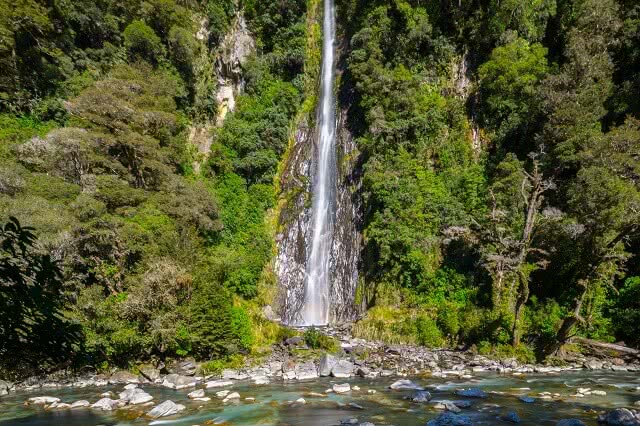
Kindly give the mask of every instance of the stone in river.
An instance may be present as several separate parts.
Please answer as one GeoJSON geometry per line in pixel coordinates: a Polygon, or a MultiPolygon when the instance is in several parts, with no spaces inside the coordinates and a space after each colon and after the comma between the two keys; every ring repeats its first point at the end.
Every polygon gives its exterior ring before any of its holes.
{"type": "Polygon", "coordinates": [[[182,411],[187,407],[183,406],[185,405],[177,404],[170,400],[167,400],[155,407],[146,414],[149,417],[153,418],[157,418],[169,416],[176,414],[182,411]]]}
{"type": "Polygon", "coordinates": [[[452,401],[453,404],[459,408],[470,408],[472,404],[471,401],[465,400],[455,400],[457,401],[452,401]]]}
{"type": "Polygon", "coordinates": [[[187,388],[195,386],[197,382],[196,378],[190,376],[186,376],[175,374],[170,374],[165,376],[163,381],[162,386],[169,388],[178,390],[187,388]]]}
{"type": "Polygon", "coordinates": [[[508,413],[502,416],[501,417],[502,420],[513,423],[520,423],[521,421],[517,413],[515,412],[508,412],[508,413]]]}
{"type": "Polygon", "coordinates": [[[336,393],[340,394],[341,393],[346,393],[350,391],[351,389],[351,387],[349,383],[346,383],[342,384],[334,384],[332,388],[332,390],[336,393]]]}
{"type": "Polygon", "coordinates": [[[410,380],[404,379],[403,380],[399,380],[393,383],[389,386],[390,389],[399,390],[424,390],[424,388],[416,384],[410,380]]]}
{"type": "Polygon", "coordinates": [[[319,376],[324,377],[330,376],[332,368],[338,363],[338,359],[334,356],[326,353],[321,356],[319,363],[319,376]]]}
{"type": "Polygon", "coordinates": [[[485,392],[478,388],[471,388],[467,389],[462,389],[457,391],[456,394],[460,396],[474,398],[485,398],[488,396],[485,392]]]}
{"type": "Polygon", "coordinates": [[[301,397],[302,398],[299,398],[294,402],[300,404],[305,404],[306,402],[306,400],[305,399],[301,397]]]}
{"type": "Polygon", "coordinates": [[[534,403],[536,399],[528,396],[522,396],[518,398],[520,399],[519,400],[525,403],[534,403]]]}
{"type": "Polygon", "coordinates": [[[411,401],[421,403],[429,402],[429,401],[432,397],[430,393],[427,391],[421,390],[417,390],[413,392],[409,398],[411,401]]]}
{"type": "Polygon", "coordinates": [[[41,405],[46,404],[50,404],[60,402],[60,398],[48,396],[41,396],[39,397],[33,397],[28,399],[28,403],[31,404],[41,405]]]}
{"type": "Polygon", "coordinates": [[[205,383],[206,387],[207,388],[211,388],[224,387],[232,385],[234,383],[228,380],[215,380],[213,381],[209,381],[205,383]]]}
{"type": "Polygon", "coordinates": [[[138,376],[125,370],[121,370],[114,373],[109,379],[109,384],[135,383],[139,383],[140,381],[138,376]]]}
{"type": "Polygon", "coordinates": [[[240,399],[240,394],[236,392],[233,392],[229,394],[223,399],[223,402],[227,402],[232,400],[236,400],[240,399]]]}
{"type": "Polygon", "coordinates": [[[203,398],[205,397],[205,393],[203,389],[198,389],[200,390],[196,390],[189,393],[188,396],[190,399],[203,398]]]}
{"type": "Polygon", "coordinates": [[[556,425],[557,426],[587,426],[583,422],[577,419],[564,419],[559,421],[556,425]]]}
{"type": "Polygon", "coordinates": [[[354,365],[350,362],[346,360],[339,360],[333,367],[331,371],[331,376],[338,378],[348,378],[353,375],[354,365]]]}
{"type": "Polygon", "coordinates": [[[359,423],[359,425],[357,426],[376,426],[372,423],[368,422],[362,422],[364,423],[359,423]]]}
{"type": "Polygon", "coordinates": [[[425,426],[474,426],[470,418],[464,415],[458,415],[451,412],[446,412],[441,414],[437,417],[429,421],[425,426]]]}
{"type": "Polygon", "coordinates": [[[70,407],[71,408],[83,408],[88,407],[91,405],[89,401],[85,400],[79,400],[74,402],[73,402],[70,407]]]}
{"type": "Polygon", "coordinates": [[[0,380],[0,396],[7,395],[13,386],[11,383],[3,380],[0,380]]]}
{"type": "Polygon", "coordinates": [[[358,425],[359,423],[358,419],[356,418],[348,418],[340,420],[340,424],[341,426],[350,425],[358,425]]]}
{"type": "Polygon", "coordinates": [[[91,408],[100,409],[104,411],[111,411],[119,407],[120,402],[118,400],[114,400],[109,398],[103,398],[91,405],[91,408]]]}
{"type": "Polygon", "coordinates": [[[149,402],[153,400],[153,396],[138,388],[130,389],[124,391],[119,394],[120,400],[126,403],[133,405],[143,404],[149,402]]]}
{"type": "Polygon", "coordinates": [[[612,426],[640,426],[640,421],[630,410],[623,408],[619,408],[598,417],[598,424],[612,426]]]}

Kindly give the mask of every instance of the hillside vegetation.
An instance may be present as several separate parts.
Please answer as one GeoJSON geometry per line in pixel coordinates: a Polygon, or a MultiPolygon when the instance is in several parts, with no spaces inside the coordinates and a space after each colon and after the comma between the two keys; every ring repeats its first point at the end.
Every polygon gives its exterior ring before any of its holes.
{"type": "MultiPolygon", "coordinates": [[[[0,221],[0,314],[0,369],[5,376],[19,376],[60,366],[132,367],[139,361],[189,356],[222,364],[261,353],[287,333],[263,318],[260,307],[270,302],[276,283],[270,266],[274,248],[275,183],[296,115],[308,106],[318,65],[317,26],[306,17],[320,4],[312,0],[180,0],[80,1],[0,0],[0,221]],[[258,50],[242,68],[244,91],[220,128],[211,127],[213,144],[206,160],[188,140],[193,128],[215,122],[218,109],[214,71],[218,48],[239,13],[244,14],[258,50]]],[[[640,169],[640,7],[632,0],[392,0],[341,0],[337,2],[342,52],[339,89],[360,154],[364,240],[358,293],[370,309],[353,330],[361,337],[434,346],[475,345],[480,352],[534,359],[557,353],[572,335],[639,345],[640,329],[640,169]]]]}

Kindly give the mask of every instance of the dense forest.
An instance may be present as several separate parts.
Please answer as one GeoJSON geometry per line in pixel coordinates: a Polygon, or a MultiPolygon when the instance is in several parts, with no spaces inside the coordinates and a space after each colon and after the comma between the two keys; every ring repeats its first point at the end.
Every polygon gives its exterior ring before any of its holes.
{"type": "MultiPolygon", "coordinates": [[[[0,323],[0,371],[15,376],[60,366],[133,367],[139,361],[190,356],[205,361],[212,371],[263,353],[290,331],[264,318],[262,307],[272,304],[277,283],[272,264],[280,170],[299,114],[314,107],[319,60],[319,0],[77,0],[0,0],[0,323]],[[243,16],[256,48],[242,65],[241,93],[222,122],[215,75],[224,40],[243,16]],[[203,154],[193,142],[194,129],[205,129],[213,143],[203,154]]],[[[364,338],[437,347],[465,345],[485,354],[537,361],[572,348],[566,344],[573,335],[639,346],[640,342],[640,203],[640,7],[634,0],[338,0],[340,47],[338,96],[359,151],[363,242],[358,299],[366,308],[353,333],[364,338]]]]}

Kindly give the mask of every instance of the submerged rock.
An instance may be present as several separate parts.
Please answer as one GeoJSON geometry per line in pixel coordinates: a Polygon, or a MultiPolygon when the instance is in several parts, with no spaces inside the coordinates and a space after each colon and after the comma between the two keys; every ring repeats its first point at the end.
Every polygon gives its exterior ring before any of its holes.
{"type": "Polygon", "coordinates": [[[474,426],[470,418],[466,416],[462,415],[458,415],[451,412],[446,412],[441,414],[436,418],[428,422],[425,426],[474,426]]]}
{"type": "Polygon", "coordinates": [[[174,415],[182,411],[187,407],[183,406],[185,405],[177,404],[170,400],[167,400],[155,407],[146,414],[147,416],[155,419],[156,418],[164,417],[174,415]]]}
{"type": "Polygon", "coordinates": [[[418,385],[410,380],[406,379],[402,379],[404,380],[399,380],[393,383],[389,386],[390,389],[397,390],[424,390],[424,388],[418,385]]]}
{"type": "Polygon", "coordinates": [[[564,419],[559,421],[556,425],[557,426],[587,426],[583,422],[577,419],[564,419]]]}
{"type": "Polygon", "coordinates": [[[474,398],[485,398],[488,396],[485,392],[478,388],[471,388],[467,389],[462,389],[457,391],[456,394],[460,396],[474,398]]]}
{"type": "Polygon", "coordinates": [[[519,400],[525,403],[535,403],[535,398],[534,398],[527,396],[523,396],[519,397],[519,400]]]}
{"type": "Polygon", "coordinates": [[[598,423],[602,425],[613,426],[640,426],[640,420],[634,413],[627,409],[623,408],[619,408],[598,417],[598,423]]]}
{"type": "Polygon", "coordinates": [[[429,402],[431,400],[432,396],[428,391],[421,390],[417,390],[412,393],[410,397],[407,398],[411,400],[411,401],[421,403],[429,402]]]}
{"type": "Polygon", "coordinates": [[[513,423],[520,423],[521,421],[517,413],[515,412],[508,412],[508,413],[502,416],[501,417],[502,420],[505,421],[513,423]]]}

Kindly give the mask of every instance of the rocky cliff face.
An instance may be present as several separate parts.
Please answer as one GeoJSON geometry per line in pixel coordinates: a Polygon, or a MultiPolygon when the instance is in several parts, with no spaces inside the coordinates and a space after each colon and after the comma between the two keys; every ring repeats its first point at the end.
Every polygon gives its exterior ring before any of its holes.
{"type": "Polygon", "coordinates": [[[206,45],[209,38],[206,18],[202,22],[196,37],[201,42],[201,54],[196,63],[196,74],[198,78],[196,85],[196,97],[195,101],[196,109],[207,110],[213,96],[217,107],[215,119],[205,118],[191,127],[189,135],[189,142],[197,148],[198,157],[193,166],[196,173],[199,173],[201,163],[205,161],[210,152],[212,143],[212,130],[216,127],[221,127],[228,113],[234,111],[237,97],[244,89],[243,67],[248,59],[256,50],[255,41],[247,26],[244,16],[241,11],[236,14],[229,30],[215,51],[211,51],[206,45]]]}
{"type": "MultiPolygon", "coordinates": [[[[295,139],[283,168],[280,178],[280,213],[278,218],[277,249],[275,268],[279,284],[278,310],[285,323],[296,323],[304,301],[306,263],[310,240],[311,203],[314,159],[317,155],[318,135],[313,121],[308,117],[300,121],[295,134],[295,139]]],[[[334,237],[331,245],[330,264],[331,277],[330,294],[330,322],[335,323],[354,319],[358,313],[355,301],[355,296],[358,279],[358,266],[361,243],[360,230],[362,217],[357,194],[360,183],[354,171],[358,155],[352,136],[346,127],[346,112],[342,111],[338,115],[336,149],[338,168],[334,225],[334,237]]]]}

